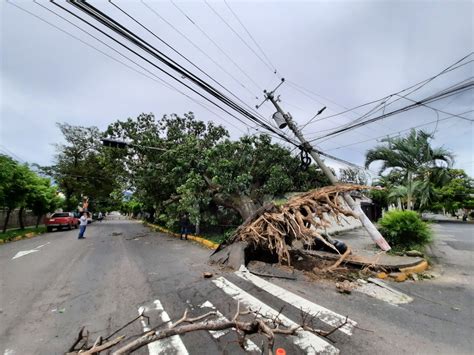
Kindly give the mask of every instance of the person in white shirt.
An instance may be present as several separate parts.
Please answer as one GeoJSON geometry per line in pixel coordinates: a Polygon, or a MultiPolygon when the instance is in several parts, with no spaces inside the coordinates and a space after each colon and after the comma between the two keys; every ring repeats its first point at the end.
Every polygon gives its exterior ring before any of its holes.
{"type": "Polygon", "coordinates": [[[82,216],[80,218],[80,229],[78,239],[85,239],[84,234],[88,223],[87,218],[87,212],[84,212],[82,216]]]}

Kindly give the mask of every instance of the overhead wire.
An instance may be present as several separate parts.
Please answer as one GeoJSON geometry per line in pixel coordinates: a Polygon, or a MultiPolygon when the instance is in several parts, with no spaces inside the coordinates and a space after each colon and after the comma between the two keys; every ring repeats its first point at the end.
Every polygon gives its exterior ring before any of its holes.
{"type": "Polygon", "coordinates": [[[219,19],[237,36],[240,40],[257,58],[274,74],[276,74],[276,71],[263,59],[262,58],[240,35],[217,11],[207,0],[204,0],[204,2],[219,19]]]}
{"type": "Polygon", "coordinates": [[[46,7],[40,3],[34,0],[33,2],[46,10],[59,17],[70,24],[96,40],[102,44],[136,65],[154,77],[152,77],[142,72],[122,61],[114,57],[67,31],[57,26],[35,14],[13,3],[9,2],[12,5],[25,12],[46,23],[56,29],[66,34],[76,40],[84,44],[133,71],[171,90],[173,90],[181,94],[208,111],[240,131],[243,132],[240,128],[227,121],[203,104],[177,88],[171,84],[168,83],[149,70],[118,51],[97,37],[86,31],[79,26],[52,10],[46,7]]]}
{"type": "MultiPolygon", "coordinates": [[[[350,126],[339,129],[320,137],[316,138],[310,141],[315,141],[326,138],[327,141],[331,136],[338,135],[353,129],[358,128],[376,121],[384,118],[404,112],[420,106],[424,103],[427,103],[446,98],[450,96],[470,89],[474,86],[474,82],[470,82],[472,83],[465,84],[453,89],[447,91],[443,91],[435,95],[430,96],[410,105],[406,106],[373,118],[354,124],[350,126]]],[[[474,120],[469,119],[465,118],[470,121],[474,121],[474,120]]]]}
{"type": "MultiPolygon", "coordinates": [[[[85,2],[81,5],[84,5],[89,8],[94,9],[92,10],[98,14],[91,12],[85,9],[87,13],[94,17],[97,20],[106,26],[115,31],[113,26],[108,26],[107,22],[102,18],[102,19],[98,16],[96,15],[99,14],[101,16],[110,21],[112,21],[113,24],[126,31],[129,35],[133,35],[137,40],[140,37],[136,35],[115,21],[93,6],[85,2]]],[[[347,164],[353,164],[336,157],[323,153],[326,157],[330,157],[329,158],[334,160],[338,160],[347,164]]],[[[278,132],[277,134],[288,142],[294,145],[296,145],[297,144],[293,142],[286,137],[287,136],[282,135],[278,132]]],[[[137,45],[143,49],[146,49],[141,46],[139,46],[139,42],[131,40],[133,41],[131,42],[137,45]]],[[[120,34],[125,38],[130,40],[130,37],[126,36],[124,36],[124,33],[118,33],[120,34]]],[[[270,127],[266,126],[267,127],[263,126],[268,130],[274,131],[270,127]]],[[[80,5],[76,4],[72,4],[77,6],[75,7],[84,8],[80,5]]],[[[140,39],[144,43],[150,45],[145,41],[141,39],[140,39]]],[[[171,67],[176,70],[178,69],[172,66],[171,67]]],[[[192,80],[196,82],[195,83],[199,85],[199,83],[194,80],[192,80]]],[[[169,63],[164,63],[169,66],[170,66],[169,63]]],[[[156,50],[157,49],[152,46],[151,47],[156,50]]],[[[151,54],[153,54],[149,51],[146,51],[151,54]]],[[[217,98],[222,99],[222,96],[217,98]]],[[[260,125],[262,125],[261,121],[260,123],[259,121],[260,125]]]]}
{"type": "Polygon", "coordinates": [[[210,75],[195,64],[189,59],[177,50],[167,42],[140,22],[134,17],[127,12],[111,0],[108,2],[129,18],[140,26],[166,46],[183,59],[222,88],[250,109],[252,109],[251,107],[238,97],[231,91],[221,84],[210,75]]]}
{"type": "MultiPolygon", "coordinates": [[[[352,126],[353,123],[359,122],[361,118],[363,118],[368,115],[366,113],[365,115],[358,119],[348,124],[346,124],[339,126],[335,128],[328,129],[318,132],[320,133],[324,131],[329,131],[339,129],[343,129],[347,127],[352,126]]],[[[446,90],[450,89],[467,81],[468,80],[472,79],[472,77],[471,77],[448,87],[448,88],[444,89],[446,90]]],[[[383,113],[382,117],[383,115],[385,119],[385,109],[387,105],[386,106],[386,101],[385,101],[378,105],[379,107],[382,103],[383,105],[383,113]]],[[[421,102],[412,100],[408,98],[406,99],[410,101],[411,101],[418,105],[422,105],[423,104],[421,102]]],[[[315,138],[310,140],[310,141],[314,141],[319,139],[322,137],[319,137],[315,138]]],[[[450,114],[449,112],[441,111],[439,111],[446,114],[450,114]]],[[[428,108],[435,110],[437,110],[436,109],[430,106],[428,108]]],[[[402,98],[398,99],[397,100],[397,101],[401,99],[402,98]]],[[[462,117],[460,118],[467,119],[462,117]]],[[[374,111],[378,111],[380,110],[376,110],[374,111]]],[[[397,94],[392,94],[395,95],[397,94]]],[[[376,106],[375,109],[377,108],[376,106]]],[[[321,136],[324,137],[326,136],[321,136]]]]}
{"type": "Polygon", "coordinates": [[[219,44],[216,43],[193,19],[172,0],[169,1],[178,9],[178,11],[188,19],[206,38],[227,58],[247,79],[260,91],[262,91],[259,85],[259,84],[256,83],[254,79],[247,74],[241,67],[241,66],[234,61],[231,56],[226,53],[219,44]]]}
{"type": "MultiPolygon", "coordinates": [[[[324,149],[327,151],[331,151],[340,149],[360,144],[374,140],[375,140],[389,136],[390,136],[396,133],[399,134],[406,131],[436,123],[442,122],[454,118],[452,117],[457,118],[456,115],[451,114],[449,116],[424,123],[406,128],[406,129],[394,131],[386,134],[368,139],[339,146],[338,146],[334,148],[324,149]]],[[[474,112],[474,108],[473,110],[471,110],[460,113],[461,115],[469,113],[474,112]]]]}
{"type": "Polygon", "coordinates": [[[187,36],[182,32],[175,26],[160,14],[143,0],[140,2],[146,7],[156,16],[168,25],[189,43],[197,50],[211,61],[215,65],[230,77],[240,86],[244,89],[253,97],[256,95],[251,91],[238,79],[231,73],[227,70],[217,61],[213,58],[187,36]]]}
{"type": "Polygon", "coordinates": [[[271,67],[274,73],[278,73],[277,69],[276,68],[272,63],[268,56],[267,56],[265,52],[255,39],[236,13],[235,13],[226,0],[224,0],[225,5],[227,6],[230,11],[234,16],[248,35],[253,42],[260,51],[271,67]]]}
{"type": "MultiPolygon", "coordinates": [[[[71,2],[71,4],[83,12],[90,16],[103,25],[135,45],[139,48],[157,59],[166,65],[192,81],[212,96],[218,99],[239,113],[251,120],[257,122],[268,130],[276,134],[291,144],[296,144],[287,137],[282,135],[253,115],[233,102],[207,83],[206,83],[184,68],[171,61],[162,53],[135,34],[121,25],[87,2],[71,2]]],[[[179,82],[192,91],[230,115],[236,118],[237,117],[188,85],[172,75],[145,57],[95,26],[91,25],[97,30],[101,32],[111,39],[158,69],[170,77],[174,80],[179,82]]],[[[77,15],[53,1],[56,6],[60,7],[74,16],[78,17],[77,15]]]]}
{"type": "MultiPolygon", "coordinates": [[[[424,86],[433,80],[440,76],[474,62],[474,60],[470,60],[464,63],[460,64],[462,62],[466,59],[470,57],[474,52],[469,53],[437,74],[433,76],[418,82],[406,88],[378,99],[350,108],[346,108],[346,110],[328,116],[322,117],[317,120],[313,121],[312,124],[318,122],[342,115],[356,110],[356,109],[373,104],[379,102],[383,100],[387,100],[394,96],[402,93],[418,86],[421,85],[417,90],[421,89],[424,86]]],[[[290,85],[298,86],[294,82],[288,81],[290,85]]],[[[332,101],[334,103],[338,106],[345,108],[345,107],[336,103],[332,101]]],[[[332,102],[328,99],[322,97],[322,98],[330,102],[332,102]]],[[[311,92],[307,89],[303,89],[309,92],[311,92]]],[[[316,96],[318,94],[312,93],[316,96]]],[[[320,103],[320,101],[315,101],[320,103]]],[[[413,93],[413,92],[405,95],[413,93]]]]}

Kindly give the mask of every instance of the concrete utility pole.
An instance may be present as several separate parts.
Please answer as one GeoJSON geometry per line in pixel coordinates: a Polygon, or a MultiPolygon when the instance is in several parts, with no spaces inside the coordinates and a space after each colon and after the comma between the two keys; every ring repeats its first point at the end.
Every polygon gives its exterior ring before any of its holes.
{"type": "MultiPolygon", "coordinates": [[[[309,142],[305,138],[292,119],[290,114],[284,112],[278,103],[278,101],[274,96],[274,91],[267,93],[265,90],[265,97],[272,102],[276,109],[283,117],[286,123],[300,141],[304,149],[308,152],[325,174],[333,185],[337,184],[339,182],[336,176],[332,172],[324,163],[320,156],[313,148],[309,142]]],[[[390,245],[386,241],[362,210],[359,204],[356,203],[349,193],[344,193],[343,197],[346,202],[357,215],[362,224],[373,240],[383,251],[387,251],[391,249],[390,245]]]]}

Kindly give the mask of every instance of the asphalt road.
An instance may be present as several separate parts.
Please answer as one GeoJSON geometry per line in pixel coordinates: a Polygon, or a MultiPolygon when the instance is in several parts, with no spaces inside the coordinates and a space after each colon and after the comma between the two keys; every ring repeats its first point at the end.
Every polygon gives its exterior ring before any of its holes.
{"type": "MultiPolygon", "coordinates": [[[[347,315],[358,325],[334,333],[326,340],[306,334],[295,337],[277,337],[276,346],[284,347],[288,354],[310,353],[314,349],[324,349],[345,354],[471,354],[473,349],[473,321],[472,248],[455,249],[466,243],[472,246],[472,226],[440,226],[436,251],[443,266],[437,269],[440,276],[434,279],[394,285],[414,298],[412,303],[395,306],[358,292],[347,295],[338,294],[333,285],[300,280],[296,281],[271,278],[249,278],[248,274],[222,271],[207,265],[209,250],[195,244],[150,231],[139,223],[125,220],[110,220],[90,225],[86,232],[87,240],[77,240],[77,231],[52,232],[39,237],[6,244],[0,247],[0,354],[62,354],[68,349],[81,326],[86,326],[93,340],[99,335],[108,335],[138,315],[140,307],[150,316],[151,326],[178,319],[187,307],[194,316],[215,308],[226,318],[232,318],[238,301],[269,313],[281,311],[286,322],[299,322],[301,305],[319,311],[315,325],[325,329],[347,315]],[[213,272],[214,278],[204,279],[201,274],[206,271],[213,272]]],[[[235,332],[215,333],[200,331],[153,344],[140,350],[138,354],[242,354],[235,332]]],[[[119,334],[133,335],[142,332],[147,325],[137,322],[119,334]]],[[[257,334],[246,346],[255,353],[262,343],[263,337],[257,334]]]]}

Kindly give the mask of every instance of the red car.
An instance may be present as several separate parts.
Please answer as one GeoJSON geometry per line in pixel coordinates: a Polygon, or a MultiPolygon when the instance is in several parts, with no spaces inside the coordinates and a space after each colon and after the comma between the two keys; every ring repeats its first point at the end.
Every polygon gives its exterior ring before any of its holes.
{"type": "Polygon", "coordinates": [[[69,230],[73,228],[78,228],[79,224],[79,219],[75,217],[75,215],[71,212],[58,212],[53,214],[48,218],[46,219],[45,224],[49,233],[55,228],[60,229],[65,228],[69,230]]]}

